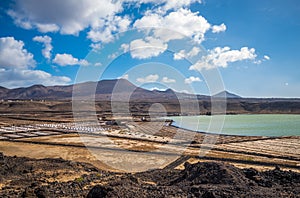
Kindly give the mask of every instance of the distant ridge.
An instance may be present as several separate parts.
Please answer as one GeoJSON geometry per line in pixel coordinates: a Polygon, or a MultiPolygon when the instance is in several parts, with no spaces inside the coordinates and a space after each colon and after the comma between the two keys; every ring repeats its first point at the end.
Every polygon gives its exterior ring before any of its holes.
{"type": "Polygon", "coordinates": [[[80,83],[72,85],[58,86],[51,86],[35,85],[28,87],[24,87],[12,89],[8,89],[0,86],[0,99],[9,100],[31,100],[29,99],[38,100],[68,100],[72,99],[73,89],[78,90],[75,95],[83,98],[90,97],[91,93],[95,93],[96,100],[110,100],[113,92],[115,97],[122,99],[122,96],[130,94],[131,98],[137,100],[141,99],[162,100],[170,100],[177,99],[175,91],[169,90],[161,92],[147,90],[136,86],[127,80],[123,79],[115,79],[111,80],[102,80],[98,82],[88,82],[80,83]]]}
{"type": "MultiPolygon", "coordinates": [[[[0,99],[9,100],[7,99],[16,100],[31,100],[29,99],[38,100],[68,100],[72,99],[73,89],[78,90],[77,96],[84,98],[85,97],[89,97],[91,93],[95,93],[96,100],[110,100],[113,92],[114,97],[119,97],[121,100],[123,96],[130,94],[130,98],[136,100],[143,100],[147,99],[157,101],[171,100],[186,99],[209,99],[211,96],[201,95],[196,95],[184,93],[178,93],[171,89],[163,91],[154,90],[152,91],[138,87],[133,84],[125,79],[113,79],[111,80],[102,80],[98,82],[87,82],[71,85],[57,86],[53,86],[35,85],[28,87],[24,87],[12,89],[8,89],[0,86],[0,99]],[[90,91],[93,89],[93,92],[90,91]]],[[[240,96],[224,91],[214,96],[217,97],[223,97],[224,95],[230,98],[241,98],[240,96]]]]}
{"type": "Polygon", "coordinates": [[[238,95],[231,93],[227,91],[223,91],[217,94],[213,95],[213,97],[218,98],[223,98],[225,97],[231,99],[241,99],[242,97],[238,95]]]}
{"type": "MultiPolygon", "coordinates": [[[[57,86],[52,86],[34,85],[30,87],[11,89],[0,87],[0,108],[3,112],[36,111],[37,109],[40,111],[72,111],[72,96],[75,95],[76,101],[83,102],[87,99],[90,100],[95,98],[97,111],[107,112],[111,111],[111,107],[112,101],[121,102],[129,102],[130,110],[133,114],[143,113],[147,114],[149,109],[153,103],[158,103],[162,104],[170,115],[180,115],[182,108],[188,108],[184,115],[192,115],[201,114],[210,115],[211,111],[211,97],[205,95],[196,95],[184,93],[180,93],[170,89],[163,91],[154,90],[152,91],[138,87],[123,78],[118,80],[104,80],[97,82],[86,82],[73,85],[57,86]],[[193,107],[193,100],[199,104],[199,109],[193,107]],[[78,91],[73,93],[74,89],[78,91]],[[27,100],[33,100],[31,103],[27,100]],[[47,102],[42,101],[47,99],[47,102]]],[[[226,113],[231,114],[266,114],[271,113],[278,114],[282,113],[289,114],[300,114],[300,99],[274,98],[244,98],[226,91],[211,96],[217,99],[214,104],[219,105],[219,98],[227,97],[226,104],[226,113]]],[[[87,103],[81,103],[85,105],[84,108],[91,108],[87,103]]],[[[117,105],[121,103],[114,103],[117,105]]]]}

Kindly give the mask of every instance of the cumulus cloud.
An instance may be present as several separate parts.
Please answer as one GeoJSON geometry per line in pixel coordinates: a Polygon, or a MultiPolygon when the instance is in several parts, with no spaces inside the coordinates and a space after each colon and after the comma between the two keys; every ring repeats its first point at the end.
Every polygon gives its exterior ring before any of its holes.
{"type": "Polygon", "coordinates": [[[113,16],[113,17],[100,21],[96,23],[92,24],[92,29],[88,32],[88,36],[86,36],[94,42],[100,42],[105,43],[112,42],[115,38],[115,33],[117,33],[127,31],[131,22],[129,18],[126,16],[122,17],[118,16],[113,16]]]}
{"type": "Polygon", "coordinates": [[[175,39],[180,39],[184,37],[182,36],[187,36],[193,38],[197,43],[201,43],[204,39],[205,33],[209,30],[211,26],[208,22],[204,17],[198,15],[200,12],[192,12],[191,10],[182,8],[178,10],[171,12],[165,16],[163,16],[157,13],[152,13],[150,12],[140,19],[135,21],[134,27],[139,28],[147,28],[152,27],[168,29],[173,31],[174,37],[166,37],[166,34],[169,35],[167,30],[165,31],[160,30],[155,32],[155,36],[158,38],[165,39],[164,41],[167,41],[175,39]],[[180,34],[174,34],[174,32],[178,32],[180,34]]]}
{"type": "MultiPolygon", "coordinates": [[[[32,54],[27,51],[24,47],[24,42],[16,40],[12,37],[2,37],[0,40],[0,84],[5,87],[12,88],[22,86],[29,86],[33,84],[55,85],[68,83],[72,80],[70,78],[63,76],[54,76],[44,71],[38,70],[33,70],[36,64],[32,54]]],[[[41,41],[48,40],[42,37],[36,39],[41,41]]]]}
{"type": "Polygon", "coordinates": [[[192,3],[196,3],[196,2],[200,3],[203,1],[199,0],[166,0],[165,6],[163,8],[166,10],[174,9],[178,9],[183,7],[187,7],[191,5],[192,3]]]}
{"type": "Polygon", "coordinates": [[[213,33],[217,33],[226,31],[226,26],[223,22],[221,25],[216,25],[212,26],[212,31],[213,33]]]}
{"type": "MultiPolygon", "coordinates": [[[[155,37],[161,39],[165,42],[176,39],[181,39],[183,35],[191,37],[200,44],[204,39],[204,34],[212,27],[203,16],[199,16],[199,12],[193,12],[187,8],[194,3],[201,3],[201,0],[123,0],[77,0],[75,4],[73,0],[66,0],[62,1],[58,0],[32,0],[20,1],[14,0],[13,6],[7,12],[13,19],[16,25],[26,29],[36,29],[43,33],[60,31],[61,34],[68,34],[77,35],[84,30],[88,28],[87,37],[95,43],[101,42],[106,43],[112,42],[116,38],[116,34],[128,30],[134,20],[127,16],[121,16],[120,13],[124,11],[124,5],[130,4],[139,6],[145,3],[151,3],[156,5],[154,10],[148,10],[145,15],[140,19],[136,20],[133,26],[137,28],[150,27],[158,27],[170,30],[155,30],[155,37]],[[174,31],[178,31],[177,35],[174,31]]],[[[225,24],[218,26],[213,26],[213,31],[223,31],[225,24]]]]}
{"type": "Polygon", "coordinates": [[[90,46],[94,52],[96,52],[100,50],[101,48],[101,44],[99,43],[91,43],[90,46]]]}
{"type": "Polygon", "coordinates": [[[65,76],[53,76],[50,74],[46,72],[40,70],[16,69],[11,69],[7,70],[4,69],[0,70],[0,81],[1,85],[9,88],[13,88],[23,86],[29,86],[35,84],[42,84],[47,86],[52,85],[63,85],[68,83],[72,80],[71,79],[65,76]]]}
{"type": "Polygon", "coordinates": [[[201,50],[199,50],[201,49],[197,47],[193,47],[189,52],[186,52],[186,50],[181,50],[177,53],[174,53],[173,58],[175,60],[180,60],[186,58],[190,58],[195,56],[198,55],[201,50]]]}
{"type": "Polygon", "coordinates": [[[106,18],[107,16],[111,16],[118,12],[122,10],[122,1],[100,0],[77,0],[74,4],[74,0],[63,0],[65,1],[57,0],[32,0],[20,1],[14,0],[14,7],[7,12],[14,20],[16,24],[24,28],[31,29],[36,28],[40,31],[44,32],[48,32],[59,31],[63,34],[77,34],[81,31],[98,23],[99,19],[106,18]]]}
{"type": "Polygon", "coordinates": [[[36,36],[33,38],[33,42],[34,41],[38,42],[43,43],[44,49],[42,51],[43,56],[48,59],[52,58],[51,57],[51,52],[53,48],[52,44],[51,46],[52,38],[46,35],[47,36],[36,36]]]}
{"type": "Polygon", "coordinates": [[[56,24],[43,24],[37,23],[36,26],[39,32],[45,33],[50,32],[56,32],[60,29],[59,28],[56,24]]]}
{"type": "Polygon", "coordinates": [[[129,51],[130,45],[125,43],[121,45],[120,49],[125,53],[129,51]]]}
{"type": "Polygon", "coordinates": [[[53,63],[55,63],[61,66],[66,66],[70,65],[68,66],[78,65],[87,66],[89,63],[85,60],[83,59],[79,60],[78,58],[74,58],[71,54],[67,54],[66,53],[62,54],[56,54],[55,58],[53,59],[53,63]]]}
{"type": "Polygon", "coordinates": [[[232,50],[228,47],[220,48],[222,47],[217,47],[212,50],[210,50],[208,55],[204,57],[189,68],[191,70],[211,69],[215,68],[220,67],[226,68],[227,67],[229,63],[246,60],[254,60],[257,56],[254,48],[243,47],[239,50],[232,50]]]}
{"type": "Polygon", "coordinates": [[[166,77],[163,77],[162,80],[163,83],[175,83],[176,81],[177,80],[166,77]]]}
{"type": "Polygon", "coordinates": [[[155,82],[159,79],[159,75],[155,74],[151,74],[143,78],[137,78],[136,81],[140,83],[148,83],[155,82]]]}
{"type": "Polygon", "coordinates": [[[186,78],[184,82],[187,84],[190,84],[194,82],[201,82],[202,80],[198,77],[191,76],[188,78],[186,78]]]}
{"type": "MultiPolygon", "coordinates": [[[[160,47],[154,48],[148,51],[147,55],[145,57],[137,55],[137,56],[133,55],[135,53],[131,51],[132,57],[140,57],[147,58],[157,56],[162,53],[167,49],[168,43],[169,41],[174,40],[182,39],[186,36],[192,38],[195,42],[199,44],[205,39],[204,37],[205,33],[209,30],[211,26],[204,17],[200,16],[198,12],[192,12],[190,9],[181,8],[164,15],[159,14],[161,13],[151,12],[146,12],[145,16],[140,19],[136,20],[133,26],[138,29],[153,30],[151,37],[156,40],[156,43],[159,43],[160,47]]],[[[200,53],[196,50],[200,50],[198,48],[194,48],[192,52],[188,53],[184,51],[180,51],[181,54],[175,54],[176,58],[180,59],[179,55],[183,58],[186,56],[192,56],[196,53],[200,53]]],[[[135,52],[139,53],[145,54],[147,53],[141,50],[135,52]]],[[[141,40],[139,40],[138,44],[145,45],[145,42],[141,42],[141,40]]]]}
{"type": "Polygon", "coordinates": [[[4,37],[0,38],[0,68],[17,68],[22,69],[31,68],[35,67],[36,62],[35,61],[32,54],[25,49],[24,46],[24,42],[22,41],[15,40],[14,37],[4,37]]]}
{"type": "Polygon", "coordinates": [[[144,59],[158,56],[166,50],[168,46],[167,44],[162,42],[161,40],[151,37],[146,37],[145,40],[141,39],[138,39],[131,41],[130,46],[130,51],[132,58],[140,59],[144,59]]]}

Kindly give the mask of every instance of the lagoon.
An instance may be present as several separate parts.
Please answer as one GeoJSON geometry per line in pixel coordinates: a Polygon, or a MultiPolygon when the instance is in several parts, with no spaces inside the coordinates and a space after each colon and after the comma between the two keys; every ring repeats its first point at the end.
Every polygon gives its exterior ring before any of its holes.
{"type": "Polygon", "coordinates": [[[280,114],[264,114],[246,115],[224,115],[202,116],[179,116],[167,117],[175,121],[172,125],[179,127],[196,131],[203,132],[223,134],[232,135],[255,136],[300,136],[300,115],[280,114]],[[211,128],[208,127],[211,123],[211,128]],[[222,131],[218,130],[222,128],[222,131]],[[224,118],[224,122],[222,121],[224,118]]]}

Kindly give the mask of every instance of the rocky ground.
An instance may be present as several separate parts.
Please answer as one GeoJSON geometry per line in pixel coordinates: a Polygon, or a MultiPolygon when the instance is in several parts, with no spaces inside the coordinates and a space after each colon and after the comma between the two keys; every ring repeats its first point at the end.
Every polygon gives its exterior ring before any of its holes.
{"type": "Polygon", "coordinates": [[[284,171],[277,167],[272,170],[263,172],[259,172],[254,169],[240,169],[233,166],[221,163],[211,162],[206,162],[193,164],[185,163],[185,170],[159,169],[134,174],[128,173],[116,173],[100,170],[89,164],[69,161],[58,159],[33,159],[21,157],[8,157],[0,153],[0,197],[92,197],[199,197],[211,198],[220,197],[299,197],[300,191],[300,173],[296,173],[291,171],[284,171]]]}

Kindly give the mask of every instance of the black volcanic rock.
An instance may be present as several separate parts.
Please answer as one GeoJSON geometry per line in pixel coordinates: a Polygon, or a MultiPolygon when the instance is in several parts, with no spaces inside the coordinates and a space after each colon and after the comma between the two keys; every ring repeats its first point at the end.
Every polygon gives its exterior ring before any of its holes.
{"type": "Polygon", "coordinates": [[[249,182],[243,174],[235,167],[230,165],[226,165],[219,163],[209,163],[205,162],[203,163],[191,164],[187,163],[185,164],[185,168],[182,172],[183,176],[179,178],[179,181],[174,182],[177,183],[184,183],[192,185],[205,184],[225,184],[238,185],[241,183],[245,183],[249,182]]]}
{"type": "Polygon", "coordinates": [[[89,192],[87,196],[87,198],[101,198],[99,197],[103,198],[107,197],[108,192],[111,191],[112,191],[112,189],[104,186],[97,185],[93,187],[89,192]]]}
{"type": "Polygon", "coordinates": [[[33,159],[22,157],[11,157],[2,155],[3,160],[0,160],[0,180],[1,184],[0,197],[162,197],[195,197],[218,198],[245,197],[298,197],[300,190],[300,174],[296,172],[280,170],[278,167],[272,170],[261,172],[251,169],[240,169],[227,164],[212,162],[208,162],[192,164],[186,163],[184,170],[168,169],[158,169],[137,173],[117,173],[100,170],[89,164],[77,162],[68,161],[61,159],[33,159]],[[67,181],[58,182],[57,179],[63,176],[66,178],[75,172],[82,173],[76,180],[71,178],[67,181]]]}

